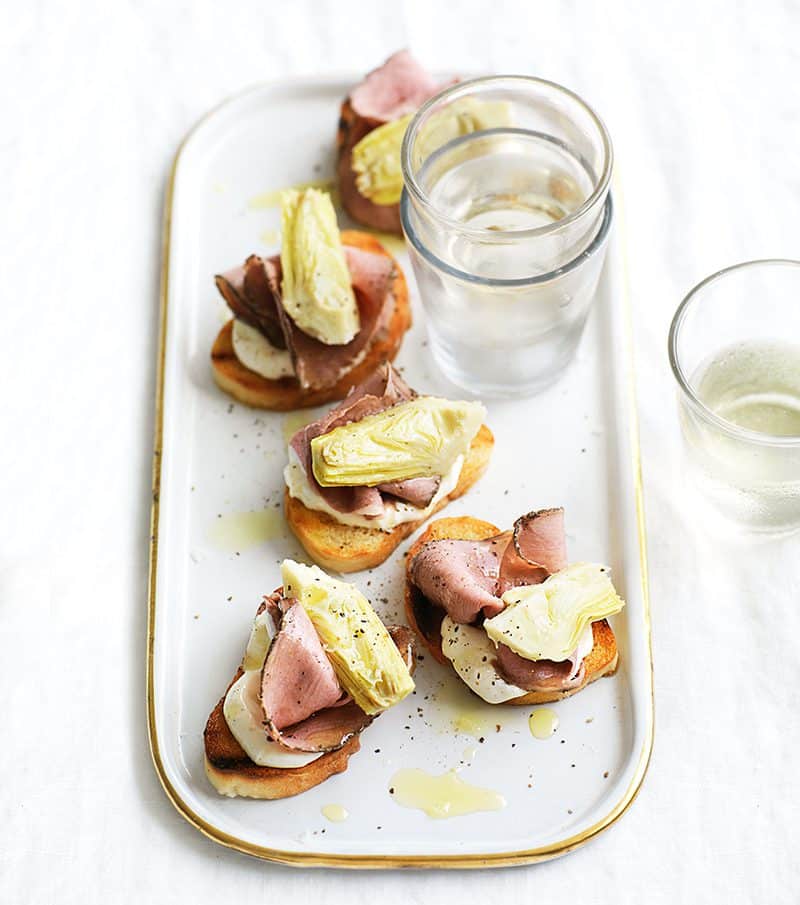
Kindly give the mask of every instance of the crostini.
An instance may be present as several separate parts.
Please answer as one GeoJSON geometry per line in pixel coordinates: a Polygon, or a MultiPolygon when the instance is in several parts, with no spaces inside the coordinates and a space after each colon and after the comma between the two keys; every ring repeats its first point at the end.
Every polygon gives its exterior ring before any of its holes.
{"type": "Polygon", "coordinates": [[[433,521],[410,548],[406,565],[405,607],[409,623],[433,656],[442,664],[449,664],[472,691],[490,704],[532,705],[570,697],[595,680],[617,670],[618,654],[615,635],[607,620],[625,606],[612,584],[605,566],[587,563],[568,565],[562,508],[527,513],[516,521],[512,530],[502,532],[493,524],[470,517],[448,518],[433,521]]]}
{"type": "Polygon", "coordinates": [[[281,254],[266,259],[252,254],[242,265],[215,277],[216,285],[233,315],[218,334],[210,355],[215,383],[237,400],[253,407],[285,411],[317,405],[342,398],[384,360],[393,360],[412,321],[407,285],[399,264],[374,236],[356,231],[339,231],[333,206],[328,194],[312,188],[301,191],[286,191],[281,199],[282,241],[281,254]]]}
{"type": "Polygon", "coordinates": [[[452,81],[443,83],[425,70],[407,50],[401,50],[390,57],[383,65],[369,73],[342,103],[337,136],[337,171],[339,190],[343,207],[356,222],[383,231],[402,234],[399,210],[399,202],[402,185],[399,150],[405,128],[418,107],[452,81]],[[383,153],[386,145],[390,153],[383,153]]]}
{"type": "Polygon", "coordinates": [[[320,419],[297,431],[290,441],[285,472],[285,513],[287,522],[310,556],[324,567],[343,572],[363,570],[380,564],[424,521],[466,491],[480,478],[488,464],[494,441],[490,429],[484,424],[485,410],[479,402],[457,402],[416,394],[389,363],[385,363],[350,393],[342,403],[320,419]]]}
{"type": "Polygon", "coordinates": [[[287,560],[281,566],[282,587],[264,599],[257,612],[243,659],[228,689],[208,718],[204,733],[205,767],[209,781],[222,796],[278,799],[296,795],[347,769],[349,758],[360,749],[359,735],[376,717],[411,693],[414,687],[412,676],[415,660],[412,632],[403,626],[384,626],[364,596],[352,585],[331,578],[318,568],[287,560]]]}

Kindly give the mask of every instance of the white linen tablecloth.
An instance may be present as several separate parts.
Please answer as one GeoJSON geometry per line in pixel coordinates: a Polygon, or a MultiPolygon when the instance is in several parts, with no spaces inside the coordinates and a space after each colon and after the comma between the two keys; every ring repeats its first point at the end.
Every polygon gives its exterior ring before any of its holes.
{"type": "Polygon", "coordinates": [[[763,256],[800,257],[800,105],[800,6],[775,0],[651,3],[585,2],[397,3],[250,2],[6,3],[0,4],[0,229],[3,425],[0,513],[0,903],[255,902],[355,901],[376,894],[382,903],[560,902],[600,903],[797,902],[800,897],[800,773],[796,767],[800,738],[800,540],[762,543],[726,537],[704,518],[686,491],[666,349],[668,322],[684,291],[722,265],[763,256]],[[617,825],[580,851],[546,865],[475,873],[301,871],[270,865],[221,849],[186,824],[163,795],[149,760],[144,713],[145,605],[161,214],[166,172],[181,137],[206,109],[244,85],[267,78],[368,69],[405,44],[432,68],[534,73],[573,87],[601,111],[614,138],[625,197],[650,552],[657,723],[654,758],[639,799],[617,825]]]}

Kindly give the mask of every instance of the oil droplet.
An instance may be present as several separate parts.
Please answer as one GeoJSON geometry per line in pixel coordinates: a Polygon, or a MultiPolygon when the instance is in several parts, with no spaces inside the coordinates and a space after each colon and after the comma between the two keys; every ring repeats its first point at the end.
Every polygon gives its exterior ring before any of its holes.
{"type": "Polygon", "coordinates": [[[269,246],[273,246],[278,243],[280,236],[280,231],[277,229],[266,229],[260,235],[260,239],[262,243],[269,246]]]}
{"type": "Polygon", "coordinates": [[[485,736],[485,724],[482,718],[471,712],[467,711],[463,711],[455,715],[452,722],[454,727],[457,732],[473,736],[477,738],[485,736]]]}
{"type": "Polygon", "coordinates": [[[336,804],[330,804],[322,806],[321,811],[322,815],[328,820],[336,823],[345,821],[348,817],[349,813],[342,805],[336,804]]]}
{"type": "Polygon", "coordinates": [[[391,796],[396,803],[404,807],[421,810],[431,818],[442,819],[480,812],[500,810],[506,806],[506,799],[501,795],[491,790],[466,783],[460,778],[455,770],[448,771],[438,777],[418,768],[406,768],[396,772],[390,781],[390,787],[394,790],[391,796]]]}
{"type": "Polygon", "coordinates": [[[433,697],[437,709],[430,714],[437,729],[443,733],[459,732],[479,739],[483,738],[499,724],[497,709],[485,703],[469,691],[465,685],[449,682],[438,688],[433,697]]]}
{"type": "Polygon", "coordinates": [[[292,437],[299,429],[316,420],[314,415],[307,411],[301,410],[299,411],[291,412],[284,416],[282,430],[284,442],[288,445],[292,437]]]}
{"type": "Polygon", "coordinates": [[[558,715],[552,710],[545,708],[541,708],[532,712],[529,718],[529,728],[532,735],[538,739],[546,739],[551,737],[557,730],[559,723],[558,715]]]}
{"type": "Polygon", "coordinates": [[[215,520],[209,532],[209,538],[215,546],[228,552],[238,552],[252,547],[285,534],[285,524],[280,510],[271,509],[260,511],[226,513],[215,520]]]}
{"type": "Polygon", "coordinates": [[[313,181],[304,182],[282,188],[261,193],[248,200],[248,208],[251,210],[260,210],[274,208],[279,206],[282,192],[288,190],[294,190],[301,191],[308,188],[315,188],[327,191],[331,194],[335,206],[337,202],[335,195],[335,184],[330,180],[311,180],[313,181]]]}

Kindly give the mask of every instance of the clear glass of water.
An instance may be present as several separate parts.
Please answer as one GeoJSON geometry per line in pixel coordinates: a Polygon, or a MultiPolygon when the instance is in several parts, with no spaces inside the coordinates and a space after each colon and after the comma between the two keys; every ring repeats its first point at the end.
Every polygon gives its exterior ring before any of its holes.
{"type": "Polygon", "coordinates": [[[679,417],[695,481],[719,511],[748,530],[781,534],[800,528],[800,261],[775,259],[747,262],[722,270],[703,281],[686,296],[675,314],[669,336],[669,357],[678,386],[679,417]]]}
{"type": "Polygon", "coordinates": [[[575,353],[602,269],[612,218],[612,202],[608,192],[612,166],[612,145],[602,121],[580,97],[551,82],[523,76],[497,76],[457,83],[430,100],[419,110],[406,131],[401,155],[405,188],[401,202],[401,218],[426,315],[432,351],[439,366],[452,382],[482,396],[528,396],[556,378],[575,353]]]}

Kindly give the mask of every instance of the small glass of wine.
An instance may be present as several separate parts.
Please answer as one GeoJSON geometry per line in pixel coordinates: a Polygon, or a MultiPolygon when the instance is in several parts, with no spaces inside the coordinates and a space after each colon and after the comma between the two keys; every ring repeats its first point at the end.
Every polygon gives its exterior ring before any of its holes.
{"type": "Polygon", "coordinates": [[[750,530],[783,534],[800,528],[800,261],[773,259],[742,263],[713,274],[690,291],[677,310],[669,334],[669,360],[678,385],[679,417],[694,476],[706,495],[722,513],[750,530]]]}

